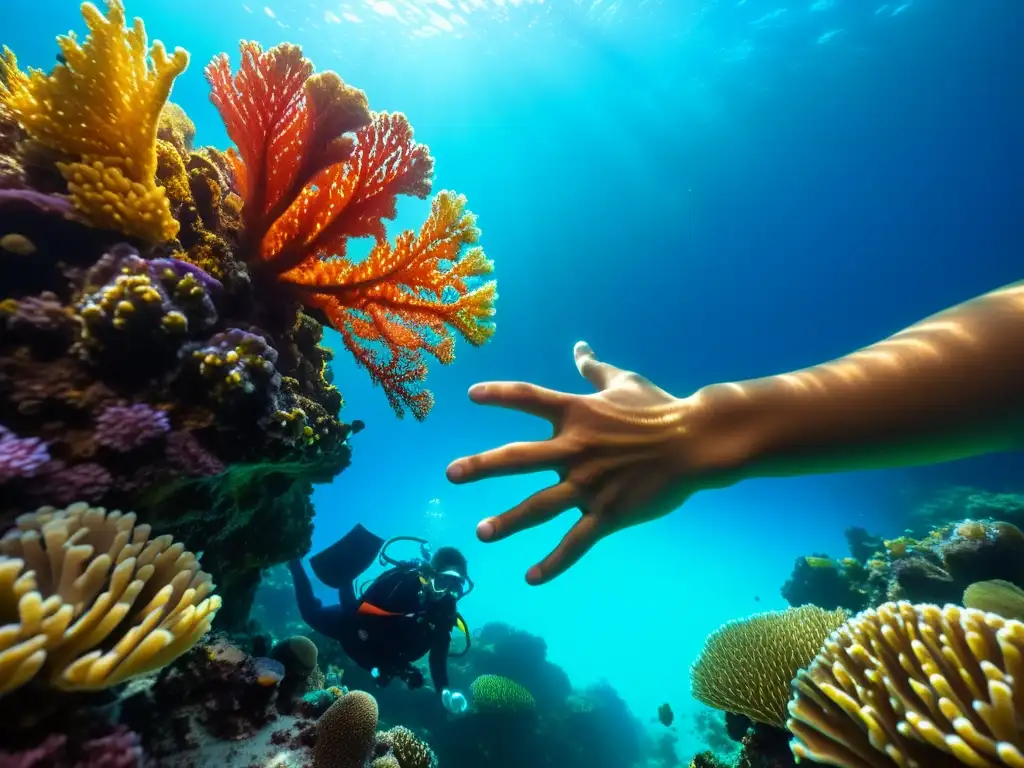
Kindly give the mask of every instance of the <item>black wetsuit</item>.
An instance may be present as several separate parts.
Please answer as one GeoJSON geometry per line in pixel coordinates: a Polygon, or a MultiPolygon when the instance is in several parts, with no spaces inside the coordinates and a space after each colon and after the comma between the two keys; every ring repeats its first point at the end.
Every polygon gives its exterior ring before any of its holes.
{"type": "Polygon", "coordinates": [[[360,597],[356,597],[353,583],[339,589],[339,605],[326,606],[314,595],[309,578],[300,562],[293,562],[291,568],[298,606],[303,620],[315,630],[339,641],[347,655],[363,669],[379,669],[378,684],[385,685],[394,677],[400,677],[411,689],[423,685],[423,676],[412,664],[429,652],[429,667],[434,688],[439,693],[448,686],[447,662],[451,633],[457,622],[456,600],[448,594],[436,601],[421,602],[421,569],[411,564],[391,568],[379,576],[360,597]],[[363,603],[378,609],[399,615],[378,615],[358,610],[363,603]]]}

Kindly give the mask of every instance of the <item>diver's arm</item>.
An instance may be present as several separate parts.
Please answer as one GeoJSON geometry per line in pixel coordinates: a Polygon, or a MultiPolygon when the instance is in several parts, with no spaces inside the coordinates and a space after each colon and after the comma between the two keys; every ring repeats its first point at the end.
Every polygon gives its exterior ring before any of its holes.
{"type": "Polygon", "coordinates": [[[793,475],[922,464],[1017,448],[1024,436],[1024,284],[1015,284],[968,301],[920,322],[883,341],[832,362],[789,373],[745,381],[710,385],[685,398],[676,398],[639,375],[602,361],[581,341],[573,351],[578,370],[598,391],[584,395],[559,392],[525,382],[489,382],[474,386],[469,393],[474,402],[519,410],[550,420],[555,432],[549,440],[512,443],[455,461],[448,468],[448,478],[457,483],[540,470],[556,470],[560,479],[502,514],[483,519],[476,530],[483,541],[497,541],[577,507],[584,513],[554,550],[526,574],[530,584],[546,583],[578,561],[598,540],[618,530],[666,515],[699,491],[727,486],[748,477],[793,475]]]}
{"type": "Polygon", "coordinates": [[[439,695],[449,686],[448,669],[448,659],[450,640],[450,632],[437,631],[434,642],[429,653],[429,665],[432,683],[435,690],[439,695]]]}
{"type": "Polygon", "coordinates": [[[693,408],[706,409],[709,433],[702,436],[726,467],[733,465],[739,477],[780,476],[924,464],[1020,447],[1024,430],[1024,284],[1015,284],[959,305],[924,320],[880,342],[839,359],[799,371],[742,382],[712,385],[681,401],[680,413],[693,408]]]}
{"type": "Polygon", "coordinates": [[[297,604],[302,618],[305,623],[315,630],[329,636],[336,636],[336,626],[338,609],[325,608],[320,600],[314,595],[310,581],[300,560],[291,560],[288,565],[293,580],[297,604]]]}

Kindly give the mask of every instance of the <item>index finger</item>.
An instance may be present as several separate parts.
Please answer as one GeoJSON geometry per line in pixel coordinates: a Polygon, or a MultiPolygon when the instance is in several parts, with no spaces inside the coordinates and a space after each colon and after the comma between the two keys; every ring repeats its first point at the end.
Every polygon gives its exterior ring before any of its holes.
{"type": "Polygon", "coordinates": [[[516,410],[553,421],[557,420],[569,400],[570,395],[525,382],[484,382],[472,386],[469,391],[469,398],[477,404],[490,405],[516,410]]]}
{"type": "Polygon", "coordinates": [[[468,483],[488,478],[515,475],[555,468],[573,452],[573,446],[565,440],[556,437],[544,441],[512,443],[471,456],[458,459],[449,464],[445,474],[452,483],[468,483]]]}

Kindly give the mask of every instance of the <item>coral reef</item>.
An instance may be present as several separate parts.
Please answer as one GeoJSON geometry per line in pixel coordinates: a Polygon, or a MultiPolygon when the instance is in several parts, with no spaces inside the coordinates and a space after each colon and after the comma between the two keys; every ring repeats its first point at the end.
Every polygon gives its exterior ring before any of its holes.
{"type": "Polygon", "coordinates": [[[1016,724],[1022,716],[1018,686],[1024,644],[1024,624],[966,608],[889,603],[851,618],[826,644],[812,665],[797,676],[788,725],[795,736],[791,749],[797,757],[844,768],[868,766],[919,765],[940,768],[968,765],[1024,765],[1024,741],[1016,724]]]}
{"type": "MultiPolygon", "coordinates": [[[[548,659],[545,640],[529,632],[500,623],[489,623],[473,631],[472,648],[467,655],[449,658],[450,685],[473,699],[472,682],[485,675],[509,679],[534,698],[534,708],[504,713],[479,712],[472,704],[464,717],[449,717],[428,685],[414,691],[394,684],[381,688],[370,674],[347,659],[336,641],[308,630],[297,614],[290,574],[285,567],[270,568],[259,590],[253,617],[256,622],[239,641],[250,643],[254,653],[264,653],[264,633],[279,641],[300,632],[308,635],[318,645],[320,665],[327,671],[327,685],[338,685],[341,674],[350,688],[372,690],[386,724],[407,726],[421,740],[427,740],[440,765],[487,765],[493,768],[559,768],[566,765],[585,765],[591,768],[619,768],[641,763],[644,756],[663,748],[661,742],[653,743],[643,724],[630,711],[619,695],[606,683],[575,691],[566,672],[548,659]]],[[[307,701],[321,698],[316,694],[309,694],[307,701]]]]}
{"type": "Polygon", "coordinates": [[[90,690],[106,688],[162,667],[189,649],[207,632],[220,604],[209,575],[199,570],[197,558],[167,536],[150,539],[148,526],[135,525],[135,515],[110,512],[80,504],[61,510],[46,508],[18,517],[17,527],[0,538],[0,655],[0,695],[8,694],[35,679],[64,690],[90,690]]]}
{"type": "Polygon", "coordinates": [[[427,356],[451,363],[455,334],[480,345],[493,334],[494,282],[484,282],[492,264],[475,245],[479,232],[462,196],[440,191],[423,228],[388,241],[384,222],[394,218],[399,195],[428,196],[434,163],[402,114],[371,113],[365,95],[330,72],[317,73],[294,44],[266,50],[244,42],[241,69],[233,73],[224,55],[206,68],[211,94],[237,149],[194,147],[196,129],[182,109],[167,100],[189,56],[148,42],[141,19],[128,26],[122,0],[107,0],[105,12],[88,3],[82,9],[89,35],[59,38],[62,57],[51,72],[19,70],[14,54],[5,48],[0,66],[0,396],[0,530],[27,508],[76,500],[125,508],[204,554],[227,600],[217,620],[227,627],[242,627],[262,569],[305,553],[311,539],[311,486],[332,480],[351,460],[349,437],[363,426],[339,420],[342,398],[329,370],[333,353],[322,345],[325,321],[337,330],[358,364],[368,369],[397,411],[425,417],[433,398],[423,387],[427,356]],[[354,238],[371,238],[366,258],[347,255],[354,238]]]}
{"type": "Polygon", "coordinates": [[[926,537],[933,530],[942,528],[963,519],[986,520],[1000,520],[1024,529],[1024,495],[1013,493],[996,493],[969,487],[950,487],[942,490],[916,506],[909,513],[906,525],[908,535],[921,539],[926,537]]]}
{"type": "Polygon", "coordinates": [[[694,697],[707,705],[729,712],[741,713],[758,722],[781,727],[785,724],[790,682],[798,670],[810,663],[828,636],[846,620],[848,615],[844,610],[829,611],[809,605],[783,611],[767,612],[727,623],[710,635],[691,670],[691,684],[694,697]]]}
{"type": "Polygon", "coordinates": [[[797,559],[791,578],[783,586],[781,594],[792,607],[811,604],[830,610],[842,608],[855,612],[865,607],[868,599],[864,566],[854,558],[846,558],[836,561],[821,553],[797,559]]]}

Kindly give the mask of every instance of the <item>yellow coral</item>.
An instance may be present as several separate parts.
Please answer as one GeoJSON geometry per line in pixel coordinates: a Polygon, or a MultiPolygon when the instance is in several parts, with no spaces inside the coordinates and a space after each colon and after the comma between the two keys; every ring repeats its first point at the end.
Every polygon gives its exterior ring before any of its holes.
{"type": "Polygon", "coordinates": [[[780,727],[784,725],[791,682],[798,670],[812,661],[828,636],[846,620],[848,615],[844,610],[827,611],[812,604],[782,611],[762,613],[725,624],[709,636],[701,653],[691,670],[691,684],[694,698],[720,710],[743,714],[756,721],[780,727]]]}
{"type": "Polygon", "coordinates": [[[90,33],[81,45],[73,33],[57,38],[65,63],[57,65],[49,75],[34,68],[26,75],[19,70],[14,55],[6,48],[0,68],[0,96],[28,135],[45,146],[76,158],[57,165],[67,182],[74,203],[95,226],[110,228],[154,243],[174,239],[178,230],[164,192],[155,179],[157,164],[156,144],[158,120],[176,77],[188,67],[188,52],[178,47],[171,56],[158,40],[149,48],[143,22],[136,18],[131,29],[127,29],[123,0],[107,0],[107,16],[89,2],[80,7],[90,33]]]}
{"type": "Polygon", "coordinates": [[[192,647],[207,632],[220,604],[209,575],[200,571],[196,557],[168,535],[149,539],[149,525],[135,525],[135,516],[77,504],[61,511],[48,506],[18,518],[17,527],[0,538],[0,697],[41,674],[49,684],[68,690],[103,689],[164,666],[192,647]]]}
{"type": "Polygon", "coordinates": [[[1021,687],[1024,673],[1024,624],[991,614],[950,605],[944,606],[891,603],[858,614],[832,635],[812,665],[797,678],[787,726],[794,735],[792,750],[797,759],[844,768],[932,768],[1024,766],[1024,738],[1020,726],[1024,713],[1024,698],[1021,687]]]}

